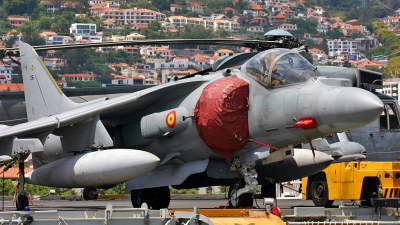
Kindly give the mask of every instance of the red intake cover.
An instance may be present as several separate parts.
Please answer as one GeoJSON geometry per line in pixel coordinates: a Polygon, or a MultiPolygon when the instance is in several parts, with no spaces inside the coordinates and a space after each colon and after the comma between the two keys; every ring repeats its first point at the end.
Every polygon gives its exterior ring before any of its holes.
{"type": "Polygon", "coordinates": [[[198,101],[194,110],[194,117],[198,133],[202,140],[213,150],[226,158],[226,160],[230,163],[232,154],[245,146],[249,138],[248,121],[249,88],[248,83],[240,79],[235,75],[234,75],[217,80],[207,85],[204,89],[198,101]]]}

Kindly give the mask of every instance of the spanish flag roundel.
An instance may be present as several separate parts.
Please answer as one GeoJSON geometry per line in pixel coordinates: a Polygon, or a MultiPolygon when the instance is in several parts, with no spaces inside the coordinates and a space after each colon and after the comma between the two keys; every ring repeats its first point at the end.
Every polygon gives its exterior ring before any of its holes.
{"type": "Polygon", "coordinates": [[[176,112],[177,111],[173,110],[171,112],[167,114],[166,119],[166,123],[169,128],[174,128],[176,123],[176,112]]]}

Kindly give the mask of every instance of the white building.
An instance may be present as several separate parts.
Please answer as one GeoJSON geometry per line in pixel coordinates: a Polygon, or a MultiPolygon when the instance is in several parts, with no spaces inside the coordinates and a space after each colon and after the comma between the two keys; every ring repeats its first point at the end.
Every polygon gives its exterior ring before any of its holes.
{"type": "Polygon", "coordinates": [[[189,59],[187,58],[174,58],[174,60],[169,62],[164,61],[158,62],[155,63],[155,69],[164,69],[177,70],[181,70],[186,69],[190,66],[194,66],[196,64],[193,62],[189,61],[189,59]]]}
{"type": "Polygon", "coordinates": [[[162,13],[153,10],[141,8],[126,9],[110,8],[105,8],[94,12],[92,12],[93,16],[98,16],[107,20],[112,20],[116,21],[120,24],[133,24],[131,25],[139,24],[143,24],[147,25],[157,21],[165,21],[166,16],[162,13]]]}
{"type": "Polygon", "coordinates": [[[263,32],[264,31],[263,27],[259,26],[251,26],[247,28],[247,31],[252,32],[263,32]]]}
{"type": "Polygon", "coordinates": [[[314,6],[314,8],[315,12],[321,15],[325,12],[323,8],[319,6],[314,6]]]}
{"type": "Polygon", "coordinates": [[[111,81],[112,84],[117,85],[158,85],[159,81],[157,79],[149,78],[145,78],[141,76],[136,76],[132,78],[120,79],[115,79],[111,81]]]}
{"type": "Polygon", "coordinates": [[[381,93],[384,94],[388,95],[394,98],[398,101],[399,101],[399,94],[400,78],[391,78],[386,81],[383,82],[383,89],[377,89],[376,91],[381,93]]]}
{"type": "Polygon", "coordinates": [[[102,42],[103,40],[103,36],[98,33],[98,35],[92,36],[76,35],[75,38],[77,40],[87,40],[93,42],[102,42]]]}
{"type": "Polygon", "coordinates": [[[73,39],[69,36],[65,36],[57,35],[56,36],[52,36],[47,39],[49,40],[46,40],[46,44],[52,45],[53,44],[65,44],[72,43],[73,39]]]}
{"type": "Polygon", "coordinates": [[[88,23],[73,23],[69,29],[71,34],[77,35],[94,36],[95,36],[97,32],[96,28],[96,24],[88,23]]]}
{"type": "Polygon", "coordinates": [[[297,30],[297,24],[289,24],[285,23],[280,25],[279,24],[278,29],[279,29],[287,31],[293,30],[297,30]]]}
{"type": "Polygon", "coordinates": [[[349,54],[358,54],[357,47],[357,41],[343,40],[343,41],[339,39],[328,39],[327,42],[328,47],[330,56],[337,56],[337,53],[340,52],[346,52],[349,54]]]}
{"type": "MultiPolygon", "coordinates": [[[[17,75],[18,74],[12,74],[12,72],[13,68],[12,70],[13,65],[11,64],[0,62],[0,75],[4,76],[3,77],[3,79],[5,79],[9,81],[11,81],[13,75],[17,75]]],[[[1,82],[4,83],[6,82],[1,82]]],[[[16,66],[15,64],[14,66],[16,66]]]]}
{"type": "Polygon", "coordinates": [[[195,18],[189,18],[182,16],[172,16],[168,17],[169,20],[172,26],[179,28],[183,27],[188,24],[197,25],[205,27],[207,29],[212,29],[215,31],[220,29],[224,29],[230,31],[238,31],[240,27],[240,24],[234,21],[225,19],[224,15],[220,15],[220,16],[213,18],[215,17],[195,18]]]}
{"type": "Polygon", "coordinates": [[[204,12],[203,7],[199,4],[196,2],[191,3],[188,7],[187,6],[188,10],[190,10],[199,14],[203,14],[204,12]]]}
{"type": "Polygon", "coordinates": [[[42,4],[44,8],[45,8],[48,13],[54,13],[59,12],[59,8],[54,5],[56,4],[50,1],[41,1],[40,4],[42,4]]]}

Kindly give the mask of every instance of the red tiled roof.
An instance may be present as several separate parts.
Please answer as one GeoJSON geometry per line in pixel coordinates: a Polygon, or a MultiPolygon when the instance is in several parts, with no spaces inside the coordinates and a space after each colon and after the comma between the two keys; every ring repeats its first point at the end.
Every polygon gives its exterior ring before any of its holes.
{"type": "Polygon", "coordinates": [[[228,53],[233,53],[233,51],[228,49],[220,49],[215,52],[228,53]]]}
{"type": "MultiPolygon", "coordinates": [[[[4,174],[4,178],[7,179],[15,179],[19,178],[19,168],[17,167],[12,167],[8,169],[4,174]]],[[[33,171],[33,168],[24,168],[25,173],[27,173],[33,171]]],[[[5,168],[4,166],[0,168],[0,172],[1,170],[2,172],[4,168],[5,168]]],[[[1,173],[0,177],[3,177],[3,175],[1,171],[0,175],[1,173]]]]}
{"type": "Polygon", "coordinates": [[[90,74],[65,74],[61,76],[64,77],[82,77],[91,78],[95,78],[95,76],[90,74]]]}
{"type": "Polygon", "coordinates": [[[40,34],[46,35],[50,35],[55,36],[58,34],[56,32],[50,31],[44,31],[40,34]]]}
{"type": "Polygon", "coordinates": [[[30,19],[25,18],[21,18],[9,17],[8,20],[16,20],[27,21],[30,19]]]}
{"type": "Polygon", "coordinates": [[[196,2],[194,2],[190,4],[190,7],[201,7],[201,5],[196,2]]]}
{"type": "Polygon", "coordinates": [[[229,7],[227,7],[221,10],[225,11],[236,11],[236,9],[229,7]]]}
{"type": "Polygon", "coordinates": [[[21,83],[0,83],[0,91],[9,91],[7,90],[14,91],[24,91],[24,85],[21,83]]]}
{"type": "Polygon", "coordinates": [[[181,8],[183,7],[178,4],[171,3],[170,6],[170,7],[181,8]]]}

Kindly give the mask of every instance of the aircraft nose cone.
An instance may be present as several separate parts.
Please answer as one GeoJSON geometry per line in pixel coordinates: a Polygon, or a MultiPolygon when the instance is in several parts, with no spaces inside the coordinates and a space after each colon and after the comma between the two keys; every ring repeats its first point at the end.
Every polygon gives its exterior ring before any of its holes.
{"type": "Polygon", "coordinates": [[[328,129],[326,130],[335,129],[337,132],[337,129],[346,130],[362,127],[372,122],[380,116],[383,110],[383,103],[379,98],[370,92],[359,88],[339,88],[341,89],[327,90],[320,95],[319,114],[321,116],[322,124],[321,129],[328,129]]]}

